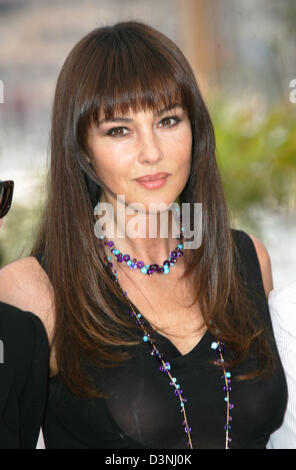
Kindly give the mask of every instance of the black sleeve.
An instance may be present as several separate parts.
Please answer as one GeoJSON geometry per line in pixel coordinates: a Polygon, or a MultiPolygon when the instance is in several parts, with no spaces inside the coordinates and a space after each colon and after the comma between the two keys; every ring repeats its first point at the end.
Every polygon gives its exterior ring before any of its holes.
{"type": "Polygon", "coordinates": [[[49,370],[49,347],[46,332],[40,319],[32,313],[23,311],[13,306],[0,302],[0,337],[3,347],[3,360],[0,366],[0,449],[16,448],[35,449],[42,422],[47,396],[47,390],[49,370]]]}
{"type": "Polygon", "coordinates": [[[33,343],[34,347],[33,354],[29,370],[26,379],[24,387],[20,396],[20,448],[35,448],[37,444],[40,429],[43,420],[47,393],[49,370],[49,349],[47,337],[45,330],[41,321],[37,316],[31,315],[31,319],[33,330],[33,343]]]}

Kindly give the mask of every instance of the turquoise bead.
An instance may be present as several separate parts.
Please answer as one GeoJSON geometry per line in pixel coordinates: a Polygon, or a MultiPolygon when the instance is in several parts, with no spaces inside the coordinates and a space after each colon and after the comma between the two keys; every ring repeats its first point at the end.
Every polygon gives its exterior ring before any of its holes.
{"type": "Polygon", "coordinates": [[[146,336],[143,336],[143,341],[146,342],[148,341],[148,336],[144,335],[146,336]]]}
{"type": "Polygon", "coordinates": [[[183,244],[179,244],[178,247],[178,248],[182,249],[183,248],[183,244]]]}
{"type": "Polygon", "coordinates": [[[145,274],[147,273],[147,269],[148,268],[144,267],[142,269],[141,267],[141,272],[145,274]]]}
{"type": "Polygon", "coordinates": [[[226,372],[225,376],[226,374],[226,378],[230,378],[231,377],[231,373],[230,372],[226,372]]]}
{"type": "Polygon", "coordinates": [[[107,259],[109,260],[107,261],[111,261],[111,257],[109,255],[107,259]]]}
{"type": "Polygon", "coordinates": [[[132,261],[130,260],[129,261],[128,259],[127,264],[129,267],[132,263],[132,261]]]}
{"type": "Polygon", "coordinates": [[[211,345],[211,348],[215,350],[216,348],[217,350],[218,344],[217,342],[213,342],[211,345]]]}

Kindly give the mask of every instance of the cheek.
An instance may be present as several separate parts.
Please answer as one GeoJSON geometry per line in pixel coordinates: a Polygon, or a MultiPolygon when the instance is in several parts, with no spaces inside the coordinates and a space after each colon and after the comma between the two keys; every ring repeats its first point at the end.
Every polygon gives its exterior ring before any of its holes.
{"type": "Polygon", "coordinates": [[[182,168],[182,170],[186,173],[188,165],[190,167],[191,162],[192,144],[192,138],[191,127],[181,134],[174,140],[174,144],[171,148],[171,155],[173,155],[174,160],[178,167],[182,168]]]}
{"type": "Polygon", "coordinates": [[[124,176],[125,177],[128,173],[129,165],[127,158],[123,159],[122,154],[123,156],[122,149],[114,149],[114,147],[110,148],[109,146],[104,145],[98,149],[98,147],[94,149],[94,167],[97,174],[110,188],[115,189],[122,186],[122,184],[125,180],[124,176]]]}

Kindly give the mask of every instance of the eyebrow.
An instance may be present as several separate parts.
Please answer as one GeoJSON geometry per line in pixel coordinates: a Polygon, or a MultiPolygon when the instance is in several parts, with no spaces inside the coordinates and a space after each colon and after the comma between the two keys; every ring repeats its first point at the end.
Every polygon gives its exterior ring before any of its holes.
{"type": "MultiPolygon", "coordinates": [[[[124,117],[115,117],[109,120],[103,119],[98,122],[98,126],[106,122],[133,122],[133,119],[124,117]]],[[[161,110],[154,113],[155,116],[159,116],[168,111],[177,107],[182,107],[182,105],[178,103],[176,103],[167,106],[161,110]]]]}

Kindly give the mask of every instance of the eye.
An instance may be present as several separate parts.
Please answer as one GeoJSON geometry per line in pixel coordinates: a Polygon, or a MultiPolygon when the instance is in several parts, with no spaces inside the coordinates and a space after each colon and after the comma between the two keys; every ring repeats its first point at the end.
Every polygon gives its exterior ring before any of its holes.
{"type": "Polygon", "coordinates": [[[165,123],[164,127],[171,127],[177,124],[182,120],[177,116],[168,116],[164,118],[161,121],[161,123],[169,122],[169,121],[174,120],[175,122],[175,124],[171,124],[169,123],[167,126],[165,123]]]}
{"type": "Polygon", "coordinates": [[[127,128],[124,127],[118,127],[110,129],[107,133],[107,135],[109,135],[113,137],[120,137],[125,135],[127,135],[122,132],[122,131],[127,128]]]}

